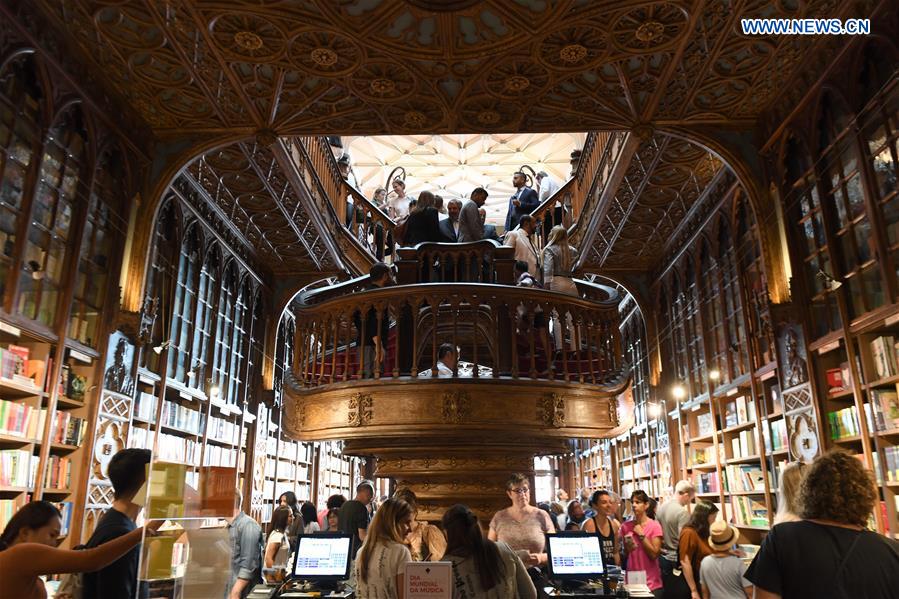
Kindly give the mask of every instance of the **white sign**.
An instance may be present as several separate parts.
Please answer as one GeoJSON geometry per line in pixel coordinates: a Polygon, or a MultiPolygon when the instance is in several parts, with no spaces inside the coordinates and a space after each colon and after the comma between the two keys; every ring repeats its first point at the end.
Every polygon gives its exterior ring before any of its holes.
{"type": "Polygon", "coordinates": [[[405,590],[404,599],[453,599],[452,562],[410,562],[405,564],[404,586],[405,590]]]}

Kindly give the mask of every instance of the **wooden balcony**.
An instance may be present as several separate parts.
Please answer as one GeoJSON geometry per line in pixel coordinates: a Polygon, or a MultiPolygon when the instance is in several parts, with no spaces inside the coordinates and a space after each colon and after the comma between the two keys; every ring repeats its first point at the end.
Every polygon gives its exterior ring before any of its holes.
{"type": "Polygon", "coordinates": [[[618,327],[618,300],[615,289],[579,280],[579,297],[497,283],[511,278],[504,250],[487,241],[472,244],[424,244],[399,255],[399,278],[410,283],[371,290],[366,277],[303,294],[296,302],[296,334],[292,373],[284,390],[285,432],[301,440],[344,439],[347,453],[375,457],[379,475],[393,476],[425,495],[425,517],[436,517],[451,503],[464,500],[482,507],[485,513],[503,504],[502,479],[515,470],[532,471],[534,455],[565,453],[569,438],[609,436],[630,416],[619,412],[618,398],[629,384],[629,366],[623,362],[618,327]],[[383,363],[375,372],[365,372],[359,339],[367,339],[371,324],[388,331],[383,363]],[[448,377],[437,376],[438,347],[445,342],[459,348],[460,365],[448,377]],[[413,459],[438,464],[448,456],[466,466],[417,469],[402,466],[413,459]],[[454,279],[461,273],[480,282],[417,282],[447,275],[441,266],[452,261],[454,279]],[[560,347],[549,347],[541,331],[541,324],[560,329],[560,347]],[[482,490],[474,494],[472,483],[482,490]]]}

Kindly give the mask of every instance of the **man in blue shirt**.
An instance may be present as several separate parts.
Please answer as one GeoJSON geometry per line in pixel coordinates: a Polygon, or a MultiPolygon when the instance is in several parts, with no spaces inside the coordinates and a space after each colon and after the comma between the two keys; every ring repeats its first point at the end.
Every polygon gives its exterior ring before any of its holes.
{"type": "Polygon", "coordinates": [[[245,599],[250,593],[255,584],[261,581],[261,569],[262,549],[264,541],[261,526],[242,511],[242,496],[238,490],[235,495],[235,516],[230,519],[228,527],[230,541],[232,549],[231,562],[231,571],[225,599],[245,599]]]}

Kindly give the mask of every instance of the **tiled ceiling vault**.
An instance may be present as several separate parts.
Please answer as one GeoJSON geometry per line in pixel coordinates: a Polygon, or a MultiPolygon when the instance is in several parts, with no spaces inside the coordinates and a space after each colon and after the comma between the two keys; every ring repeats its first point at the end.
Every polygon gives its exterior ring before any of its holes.
{"type": "Polygon", "coordinates": [[[386,185],[388,176],[395,167],[402,166],[406,172],[407,192],[414,196],[419,192],[425,190],[440,194],[444,199],[468,197],[472,189],[481,186],[489,191],[486,207],[489,221],[499,223],[504,221],[508,200],[514,191],[510,176],[523,165],[528,165],[537,172],[544,170],[559,184],[570,177],[570,152],[582,147],[587,134],[580,133],[535,134],[427,135],[417,136],[381,136],[344,138],[345,149],[350,155],[352,168],[358,188],[368,197],[372,197],[375,188],[386,185]]]}

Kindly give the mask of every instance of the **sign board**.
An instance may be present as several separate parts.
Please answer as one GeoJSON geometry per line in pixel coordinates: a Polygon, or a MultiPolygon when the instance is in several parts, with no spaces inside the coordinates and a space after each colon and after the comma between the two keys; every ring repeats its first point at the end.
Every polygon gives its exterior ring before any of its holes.
{"type": "Polygon", "coordinates": [[[404,599],[453,599],[452,562],[410,562],[405,564],[404,586],[405,590],[404,599]]]}

